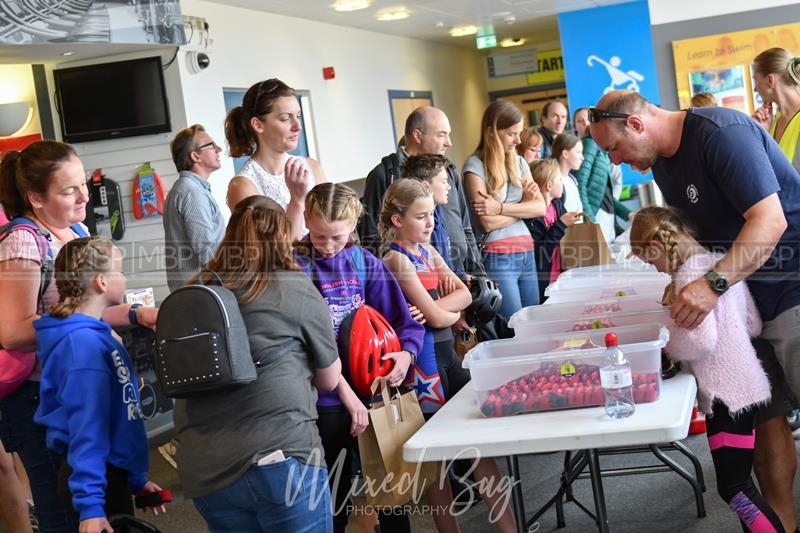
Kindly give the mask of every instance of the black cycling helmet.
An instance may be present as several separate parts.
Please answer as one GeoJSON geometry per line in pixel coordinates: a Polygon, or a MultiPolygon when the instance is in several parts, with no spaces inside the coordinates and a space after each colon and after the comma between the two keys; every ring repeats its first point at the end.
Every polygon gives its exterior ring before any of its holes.
{"type": "Polygon", "coordinates": [[[493,320],[500,308],[502,301],[502,295],[496,283],[492,280],[485,276],[475,276],[471,278],[470,289],[472,297],[472,302],[465,312],[467,322],[472,326],[482,324],[493,320]]]}

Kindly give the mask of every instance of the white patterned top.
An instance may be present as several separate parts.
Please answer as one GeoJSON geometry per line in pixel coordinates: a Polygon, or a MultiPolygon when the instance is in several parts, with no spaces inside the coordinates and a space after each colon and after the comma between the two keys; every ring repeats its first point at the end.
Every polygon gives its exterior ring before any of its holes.
{"type": "MultiPolygon", "coordinates": [[[[259,194],[268,197],[272,199],[282,206],[285,210],[291,198],[288,188],[285,182],[284,171],[277,175],[271,174],[252,158],[246,161],[237,174],[250,180],[255,186],[259,194]]],[[[311,176],[311,182],[309,188],[314,186],[316,182],[312,171],[311,176]]]]}

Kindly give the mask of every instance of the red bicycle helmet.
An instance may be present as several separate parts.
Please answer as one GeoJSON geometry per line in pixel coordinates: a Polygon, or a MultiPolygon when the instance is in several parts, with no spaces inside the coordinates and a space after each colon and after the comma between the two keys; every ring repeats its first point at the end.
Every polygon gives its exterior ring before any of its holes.
{"type": "Polygon", "coordinates": [[[394,366],[394,360],[383,361],[381,357],[386,354],[401,351],[400,341],[394,329],[378,311],[367,305],[363,305],[354,312],[349,314],[340,326],[338,341],[343,373],[358,395],[365,398],[371,397],[370,387],[376,378],[388,375],[394,366]]]}

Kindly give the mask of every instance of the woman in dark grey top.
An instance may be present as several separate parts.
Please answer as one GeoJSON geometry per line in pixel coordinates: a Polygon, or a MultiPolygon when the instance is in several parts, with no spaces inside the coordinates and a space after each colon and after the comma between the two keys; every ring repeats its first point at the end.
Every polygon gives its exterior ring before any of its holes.
{"type": "Polygon", "coordinates": [[[236,293],[248,332],[253,358],[259,360],[268,352],[272,354],[258,370],[257,381],[227,391],[176,402],[175,412],[178,470],[185,491],[214,533],[246,531],[332,531],[327,471],[316,424],[316,387],[332,391],[338,383],[341,367],[327,306],[308,278],[296,270],[291,250],[291,225],[282,208],[272,200],[256,195],[240,202],[233,211],[224,239],[207,268],[219,273],[225,285],[236,293]]]}

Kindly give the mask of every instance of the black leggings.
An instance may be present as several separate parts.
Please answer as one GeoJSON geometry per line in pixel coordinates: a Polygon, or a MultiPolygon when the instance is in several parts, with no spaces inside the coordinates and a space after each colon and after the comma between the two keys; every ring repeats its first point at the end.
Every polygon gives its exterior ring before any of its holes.
{"type": "MultiPolygon", "coordinates": [[[[134,515],[134,503],[128,482],[130,471],[106,463],[106,483],[104,501],[104,510],[107,517],[118,515],[134,515]]],[[[66,459],[63,455],[58,475],[58,493],[70,517],[77,523],[79,522],[79,513],[72,507],[72,496],[68,485],[68,481],[73,472],[66,459]]]]}
{"type": "Polygon", "coordinates": [[[351,418],[343,406],[318,406],[318,415],[317,424],[325,455],[325,460],[329,470],[329,484],[334,504],[333,517],[334,533],[344,533],[348,520],[348,508],[350,504],[347,500],[352,484],[352,474],[353,452],[356,447],[357,439],[350,434],[351,418]],[[341,453],[344,453],[344,460],[341,467],[335,464],[341,453]],[[337,472],[333,468],[340,468],[338,475],[338,485],[336,485],[337,472]]]}
{"type": "MultiPolygon", "coordinates": [[[[450,340],[436,342],[434,346],[437,364],[437,369],[442,383],[444,396],[446,401],[453,397],[464,385],[470,381],[470,375],[462,366],[455,353],[454,342],[451,338],[450,340]]],[[[379,514],[381,533],[410,533],[410,523],[408,517],[397,508],[395,513],[379,514]]],[[[468,471],[472,464],[472,460],[458,460],[452,463],[454,471],[459,475],[468,471]]]]}
{"type": "Polygon", "coordinates": [[[717,489],[720,496],[739,517],[744,531],[760,533],[784,532],[784,528],[775,512],[765,501],[753,482],[752,477],[753,450],[755,441],[754,427],[755,409],[745,410],[734,418],[730,415],[728,407],[717,399],[712,406],[712,415],[706,419],[707,435],[717,479],[717,489]]]}

